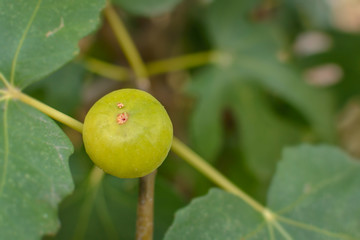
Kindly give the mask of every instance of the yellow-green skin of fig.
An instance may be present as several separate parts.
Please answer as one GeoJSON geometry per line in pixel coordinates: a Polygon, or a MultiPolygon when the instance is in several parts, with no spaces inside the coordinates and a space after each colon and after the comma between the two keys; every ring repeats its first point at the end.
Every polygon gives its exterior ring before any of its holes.
{"type": "Polygon", "coordinates": [[[89,156],[96,165],[107,173],[122,178],[133,178],[145,176],[159,167],[167,156],[172,142],[173,133],[173,129],[171,121],[164,107],[152,96],[144,91],[133,89],[122,89],[109,93],[103,97],[94,104],[87,114],[84,122],[83,137],[85,148],[89,156]],[[126,113],[128,118],[124,123],[120,124],[117,119],[120,113],[126,113]],[[119,107],[118,104],[123,105],[119,107]]]}

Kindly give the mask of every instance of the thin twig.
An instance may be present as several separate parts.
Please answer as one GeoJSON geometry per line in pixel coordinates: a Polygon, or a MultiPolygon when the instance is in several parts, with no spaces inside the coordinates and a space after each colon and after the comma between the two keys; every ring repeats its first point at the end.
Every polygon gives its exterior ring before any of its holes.
{"type": "Polygon", "coordinates": [[[92,72],[111,79],[119,81],[123,81],[127,80],[130,76],[129,77],[130,73],[129,69],[120,66],[105,62],[95,58],[84,58],[85,66],[88,70],[92,72]]]}
{"type": "Polygon", "coordinates": [[[29,96],[14,88],[13,88],[9,91],[9,95],[13,98],[18,99],[27,104],[39,110],[54,119],[64,124],[81,133],[83,128],[83,123],[82,123],[75,119],[51,107],[29,96]]]}
{"type": "Polygon", "coordinates": [[[150,84],[147,71],[143,61],[137,49],[120,17],[117,14],[114,8],[110,4],[105,8],[104,13],[115,35],[118,42],[129,62],[136,76],[136,80],[141,89],[145,89],[149,88],[150,84]]]}
{"type": "Polygon", "coordinates": [[[138,203],[137,210],[136,235],[136,240],[153,240],[153,218],[154,212],[153,214],[154,198],[154,188],[155,184],[156,170],[149,174],[140,178],[138,203]]]}
{"type": "Polygon", "coordinates": [[[201,52],[188,54],[176,57],[155,61],[147,63],[146,66],[149,75],[151,76],[159,74],[164,73],[192,68],[206,65],[212,63],[216,61],[217,51],[214,50],[210,51],[201,52]]]}
{"type": "Polygon", "coordinates": [[[185,160],[196,169],[209,179],[219,186],[227,191],[232,193],[238,196],[257,211],[263,213],[265,212],[266,208],[250,196],[240,189],[214,168],[198,155],[194,152],[178,139],[174,137],[173,142],[171,149],[178,155],[185,160]]]}
{"type": "MultiPolygon", "coordinates": [[[[217,62],[219,54],[218,51],[213,50],[209,50],[209,51],[193,53],[175,57],[159,60],[153,61],[145,64],[147,71],[148,76],[153,76],[161,74],[166,73],[194,68],[217,62]]],[[[88,70],[92,72],[111,79],[119,81],[123,81],[128,80],[131,75],[130,69],[94,58],[89,57],[84,59],[85,66],[88,70]]]]}

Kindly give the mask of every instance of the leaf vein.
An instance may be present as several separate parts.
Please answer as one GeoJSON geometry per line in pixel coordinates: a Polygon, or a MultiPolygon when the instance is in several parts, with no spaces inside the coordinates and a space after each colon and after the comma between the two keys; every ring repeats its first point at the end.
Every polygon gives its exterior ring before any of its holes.
{"type": "Polygon", "coordinates": [[[268,221],[267,223],[268,231],[269,232],[270,240],[275,240],[274,231],[272,224],[271,225],[268,221]]]}
{"type": "Polygon", "coordinates": [[[323,234],[330,237],[346,239],[347,240],[357,240],[351,236],[348,235],[343,233],[337,233],[331,232],[325,229],[319,228],[315,226],[311,225],[301,222],[284,217],[280,216],[277,216],[277,220],[278,218],[280,222],[281,221],[290,225],[292,225],[305,230],[316,232],[323,234]]]}
{"type": "Polygon", "coordinates": [[[283,226],[274,219],[271,223],[272,223],[272,224],[279,232],[286,240],[293,240],[293,239],[289,233],[283,228],[283,226]]]}
{"type": "Polygon", "coordinates": [[[289,205],[278,211],[277,212],[278,215],[281,215],[290,211],[293,209],[300,203],[312,195],[315,194],[321,190],[326,187],[330,184],[333,184],[343,179],[344,178],[354,170],[354,169],[351,168],[351,169],[344,171],[331,178],[321,182],[314,187],[312,191],[306,194],[303,194],[298,197],[295,201],[289,204],[289,205]]]}
{"type": "Polygon", "coordinates": [[[9,88],[10,84],[9,83],[3,74],[3,73],[0,72],[0,78],[3,83],[5,86],[5,87],[9,88]]]}
{"type": "Polygon", "coordinates": [[[5,103],[3,117],[3,123],[4,141],[4,159],[3,170],[1,179],[0,184],[0,199],[1,197],[5,186],[7,175],[8,162],[9,150],[8,130],[7,122],[8,104],[8,102],[10,101],[6,100],[5,103]]]}
{"type": "Polygon", "coordinates": [[[254,230],[247,234],[243,237],[239,238],[242,240],[251,239],[252,237],[263,229],[265,225],[265,221],[264,221],[260,223],[254,230]]]}
{"type": "Polygon", "coordinates": [[[12,62],[11,73],[10,78],[10,82],[13,86],[14,83],[16,67],[19,54],[24,43],[25,39],[34,20],[40,7],[42,0],[38,0],[37,4],[36,5],[27,25],[21,37],[12,62]]]}

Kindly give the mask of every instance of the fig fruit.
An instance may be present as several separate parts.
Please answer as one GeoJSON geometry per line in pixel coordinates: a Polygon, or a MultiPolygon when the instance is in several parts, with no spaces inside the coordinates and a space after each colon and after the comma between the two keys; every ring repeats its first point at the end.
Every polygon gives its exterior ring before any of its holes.
{"type": "Polygon", "coordinates": [[[120,89],[112,92],[99,99],[90,109],[85,118],[83,130],[83,139],[86,151],[89,156],[96,165],[107,173],[122,178],[133,178],[145,176],[159,167],[167,156],[172,142],[173,133],[173,129],[171,121],[166,111],[159,101],[146,92],[134,89],[120,89]]]}

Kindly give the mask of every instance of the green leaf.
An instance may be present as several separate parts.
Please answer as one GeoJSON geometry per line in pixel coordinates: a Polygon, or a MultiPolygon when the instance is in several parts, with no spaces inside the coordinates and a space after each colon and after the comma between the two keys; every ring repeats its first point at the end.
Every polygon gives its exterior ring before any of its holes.
{"type": "Polygon", "coordinates": [[[280,156],[280,152],[283,146],[289,145],[299,141],[301,135],[301,131],[284,119],[274,113],[271,107],[266,100],[263,93],[255,84],[243,82],[244,83],[233,84],[232,88],[228,90],[230,100],[229,104],[234,113],[236,119],[239,125],[237,129],[238,135],[241,136],[243,152],[247,157],[246,161],[247,165],[252,171],[260,182],[267,185],[268,182],[275,170],[276,163],[280,156]]]}
{"type": "MultiPolygon", "coordinates": [[[[90,0],[92,1],[80,0],[76,1],[70,0],[59,1],[55,0],[20,0],[16,1],[0,0],[0,33],[1,31],[0,40],[3,46],[0,51],[0,71],[10,83],[20,88],[24,87],[54,71],[78,54],[78,41],[97,27],[99,20],[99,13],[105,4],[105,0],[90,0]]],[[[3,84],[4,83],[0,83],[0,88],[3,84]]]]}
{"type": "MultiPolygon", "coordinates": [[[[175,216],[173,224],[166,233],[164,240],[173,240],[190,239],[205,240],[209,239],[216,240],[227,240],[240,239],[253,230],[263,221],[262,216],[244,203],[241,199],[229,193],[216,189],[212,189],[206,196],[194,199],[188,206],[178,211],[175,216]]],[[[264,240],[268,239],[262,230],[258,235],[260,240],[264,240]]],[[[251,240],[256,238],[244,238],[251,240]]]]}
{"type": "Polygon", "coordinates": [[[271,41],[267,35],[274,34],[275,26],[268,26],[254,21],[250,19],[249,15],[261,4],[261,0],[248,1],[216,0],[211,2],[208,7],[202,10],[203,21],[211,40],[217,49],[222,50],[229,50],[229,53],[233,53],[234,50],[238,50],[240,49],[246,52],[251,51],[256,51],[258,54],[265,55],[264,50],[267,53],[276,53],[279,42],[275,42],[271,39],[271,41]],[[269,46],[270,42],[273,46],[269,46]]]}
{"type": "Polygon", "coordinates": [[[300,73],[296,72],[289,66],[283,65],[275,59],[266,59],[254,58],[251,56],[244,56],[244,58],[240,59],[235,67],[239,72],[239,74],[244,74],[250,78],[253,77],[255,81],[262,85],[271,93],[282,98],[298,110],[309,122],[322,140],[333,141],[334,137],[334,124],[333,120],[334,114],[334,105],[332,97],[329,93],[324,90],[316,88],[306,84],[306,82],[300,77],[300,73]]]}
{"type": "Polygon", "coordinates": [[[268,199],[268,204],[271,209],[285,217],[312,225],[320,228],[327,229],[331,232],[336,232],[350,235],[356,239],[360,239],[360,228],[356,227],[360,225],[360,206],[355,203],[360,201],[360,166],[359,161],[353,159],[346,154],[335,147],[325,146],[318,146],[316,147],[304,145],[295,149],[286,149],[283,155],[283,159],[280,163],[270,189],[268,199]],[[342,223],[339,219],[345,219],[342,223]]]}
{"type": "Polygon", "coordinates": [[[335,239],[340,240],[354,240],[360,238],[360,207],[358,203],[360,199],[360,164],[336,148],[327,146],[302,146],[285,150],[282,160],[279,165],[268,196],[268,211],[272,211],[272,215],[265,211],[257,211],[237,196],[228,193],[221,190],[213,189],[206,196],[193,200],[191,204],[177,212],[174,222],[165,236],[165,240],[198,239],[246,239],[251,240],[300,239],[323,240],[335,239]]]}
{"type": "MultiPolygon", "coordinates": [[[[231,128],[229,131],[235,132],[239,141],[237,143],[244,158],[238,156],[237,161],[245,160],[244,165],[256,178],[259,184],[257,187],[262,190],[266,189],[274,172],[276,163],[280,156],[281,150],[284,146],[298,142],[303,134],[300,128],[295,124],[277,114],[269,102],[263,89],[255,82],[242,79],[237,79],[232,81],[229,72],[223,72],[221,68],[212,67],[203,70],[190,87],[190,92],[196,92],[200,100],[194,113],[191,124],[191,134],[196,151],[207,160],[214,162],[220,153],[222,147],[224,134],[224,128],[231,128]],[[223,117],[225,109],[231,115],[234,126],[224,126],[223,117]]],[[[225,160],[222,154],[220,164],[225,160]]],[[[264,197],[266,193],[257,195],[264,197]]]]}
{"type": "Polygon", "coordinates": [[[196,80],[190,85],[188,90],[194,94],[198,95],[199,99],[196,110],[193,115],[190,127],[189,135],[191,136],[194,147],[201,156],[210,161],[214,161],[216,156],[220,150],[222,142],[223,132],[221,124],[222,120],[221,117],[222,109],[224,106],[223,95],[224,93],[223,88],[224,83],[217,80],[221,78],[222,73],[213,68],[209,68],[205,71],[203,71],[196,76],[196,80]]]}
{"type": "MultiPolygon", "coordinates": [[[[323,139],[332,139],[334,134],[332,130],[333,122],[332,123],[333,111],[332,100],[328,93],[307,85],[300,75],[292,66],[282,63],[278,58],[283,42],[281,33],[275,25],[254,22],[247,19],[245,14],[242,15],[233,10],[243,4],[228,0],[223,0],[212,3],[206,13],[206,26],[209,30],[209,34],[214,38],[215,47],[225,55],[219,61],[220,68],[234,79],[239,77],[258,82],[266,89],[270,92],[282,98],[287,101],[301,112],[308,120],[323,139]]],[[[245,9],[252,9],[248,6],[244,6],[245,9]]]]}
{"type": "Polygon", "coordinates": [[[244,155],[244,159],[254,172],[257,178],[266,183],[274,171],[275,165],[283,146],[297,142],[303,137],[309,133],[308,127],[317,140],[333,141],[335,133],[334,129],[334,109],[332,96],[327,91],[310,86],[302,79],[300,72],[290,65],[280,61],[278,56],[284,41],[282,33],[271,23],[260,23],[248,17],[260,2],[254,1],[241,1],[219,0],[212,2],[204,12],[204,24],[213,42],[215,49],[219,52],[215,66],[204,68],[194,75],[190,85],[191,93],[196,96],[198,101],[193,114],[190,128],[195,149],[202,156],[210,161],[217,159],[223,143],[223,129],[227,127],[222,120],[224,111],[230,112],[234,117],[235,128],[241,140],[240,145],[244,155]],[[283,111],[276,110],[279,106],[283,111]]]}
{"type": "Polygon", "coordinates": [[[56,232],[59,226],[57,215],[57,206],[64,196],[68,195],[74,188],[67,160],[73,149],[71,143],[63,132],[51,119],[34,109],[20,102],[12,100],[2,100],[0,106],[0,159],[0,239],[39,239],[42,235],[56,232]]]}
{"type": "MultiPolygon", "coordinates": [[[[44,234],[53,233],[57,230],[59,224],[56,217],[57,205],[63,197],[73,190],[71,175],[67,164],[67,160],[72,151],[72,145],[57,125],[47,117],[35,110],[17,101],[9,100],[3,93],[0,97],[1,103],[0,157],[1,169],[0,201],[2,206],[0,217],[0,239],[37,239],[44,234]]],[[[3,46],[0,51],[0,73],[4,77],[0,83],[0,88],[9,83],[19,88],[23,88],[52,72],[74,57],[78,51],[77,43],[81,38],[95,29],[99,19],[98,15],[101,9],[105,4],[105,0],[83,1],[75,1],[67,0],[63,1],[47,0],[11,1],[0,0],[0,33],[0,41],[3,46]]]]}
{"type": "MultiPolygon", "coordinates": [[[[60,218],[62,223],[62,227],[56,236],[48,239],[90,239],[134,239],[135,235],[136,215],[138,188],[138,179],[120,179],[106,174],[103,179],[97,178],[99,173],[93,172],[88,175],[92,164],[91,160],[87,156],[84,150],[77,151],[71,159],[71,166],[72,172],[78,184],[73,194],[67,198],[60,206],[60,218]]],[[[175,210],[185,205],[178,195],[166,181],[158,175],[155,188],[155,212],[154,239],[162,239],[163,235],[171,223],[175,210]]]]}
{"type": "Polygon", "coordinates": [[[171,10],[182,0],[130,0],[132,1],[124,0],[113,0],[113,2],[117,4],[129,12],[137,15],[148,16],[152,16],[161,14],[171,10]]]}

